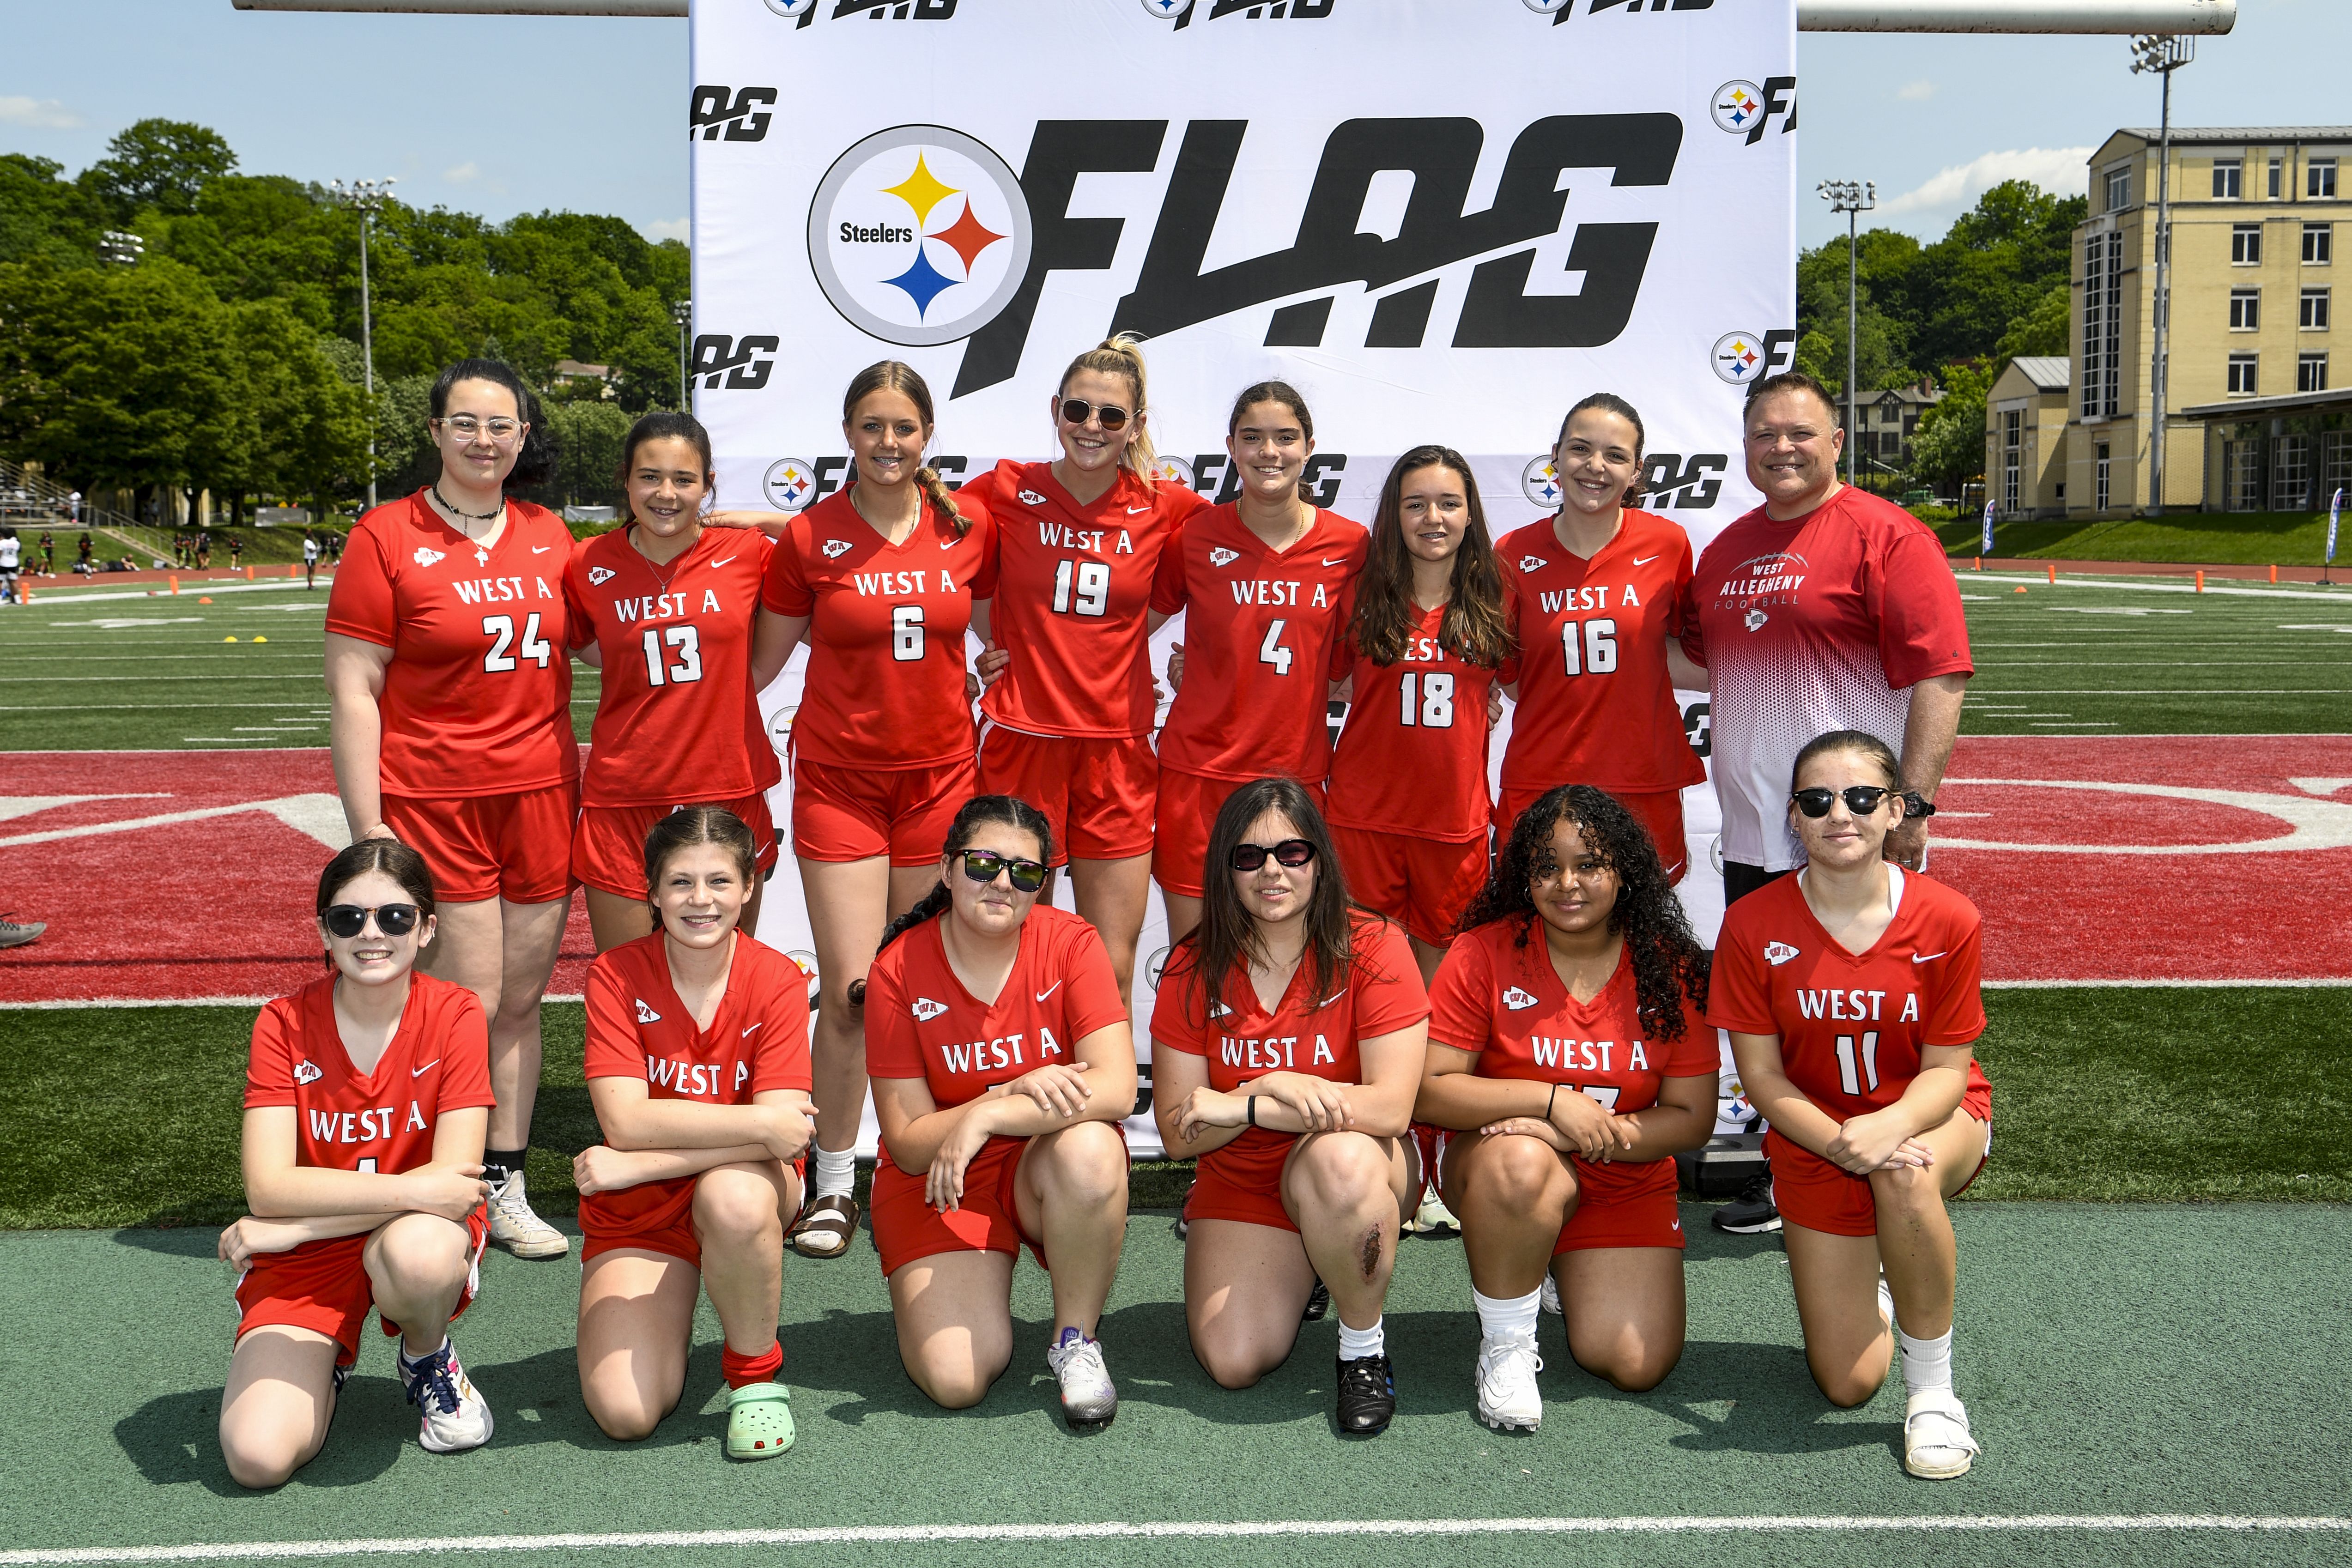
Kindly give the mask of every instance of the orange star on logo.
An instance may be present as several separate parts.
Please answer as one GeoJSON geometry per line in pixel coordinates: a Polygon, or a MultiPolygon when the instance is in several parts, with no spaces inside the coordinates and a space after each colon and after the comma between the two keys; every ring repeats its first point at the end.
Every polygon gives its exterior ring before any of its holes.
{"type": "Polygon", "coordinates": [[[991,246],[1007,237],[987,228],[975,218],[967,194],[963,212],[954,225],[928,237],[938,239],[950,246],[961,259],[968,278],[975,258],[991,246]]]}

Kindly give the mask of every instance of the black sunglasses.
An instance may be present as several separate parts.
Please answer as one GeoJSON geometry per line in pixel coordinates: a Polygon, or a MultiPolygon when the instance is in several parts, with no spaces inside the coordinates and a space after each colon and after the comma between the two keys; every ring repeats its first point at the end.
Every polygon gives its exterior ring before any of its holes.
{"type": "Polygon", "coordinates": [[[1259,870],[1270,855],[1282,867],[1293,869],[1307,865],[1316,858],[1317,851],[1314,843],[1304,839],[1290,839],[1269,847],[1247,842],[1236,844],[1229,853],[1229,864],[1234,871],[1251,873],[1259,870]]]}
{"type": "Polygon", "coordinates": [[[374,915],[378,930],[386,936],[404,936],[415,929],[421,917],[418,905],[400,902],[370,908],[347,904],[331,905],[322,917],[330,935],[341,939],[355,938],[362,934],[371,915],[374,915]]]}
{"type": "Polygon", "coordinates": [[[1085,425],[1090,415],[1098,416],[1100,427],[1107,432],[1116,432],[1124,427],[1129,417],[1129,411],[1117,405],[1091,403],[1083,399],[1068,398],[1061,402],[1059,411],[1063,421],[1074,426],[1085,425]]]}
{"type": "Polygon", "coordinates": [[[1840,791],[1825,787],[1814,787],[1794,790],[1791,799],[1806,817],[1818,819],[1827,815],[1834,800],[1841,794],[1850,811],[1856,816],[1866,816],[1875,811],[1885,798],[1897,792],[1886,787],[1853,786],[1840,791]]]}
{"type": "Polygon", "coordinates": [[[974,883],[987,884],[994,882],[1000,873],[1008,875],[1013,887],[1019,892],[1034,893],[1044,885],[1049,869],[1040,862],[1006,856],[987,850],[967,850],[960,852],[964,874],[974,883]]]}

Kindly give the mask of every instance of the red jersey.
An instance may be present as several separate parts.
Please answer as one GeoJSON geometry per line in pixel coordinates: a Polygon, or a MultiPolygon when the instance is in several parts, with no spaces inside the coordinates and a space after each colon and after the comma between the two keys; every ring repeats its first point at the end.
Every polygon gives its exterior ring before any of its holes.
{"type": "Polygon", "coordinates": [[[1549,517],[1518,528],[1496,546],[1517,653],[1504,679],[1517,682],[1517,706],[1499,781],[1506,791],[1538,791],[1570,782],[1644,794],[1705,782],[1706,768],[1688,744],[1665,661],[1665,639],[1683,636],[1690,613],[1693,551],[1681,526],[1650,513],[1626,507],[1616,536],[1588,560],[1560,545],[1549,517]]]}
{"type": "MultiPolygon", "coordinates": [[[[1783,877],[1730,906],[1719,933],[1710,987],[1709,1022],[1727,1030],[1780,1037],[1784,1067],[1792,1083],[1839,1123],[1895,1103],[1919,1071],[1922,1047],[1970,1045],[1987,1028],[1980,999],[1980,916],[1969,899],[1939,883],[1889,865],[1895,917],[1867,953],[1852,954],[1831,938],[1806,902],[1799,876],[1783,877]]],[[[1969,1088],[1987,1085],[1981,1068],[1970,1060],[1969,1088]]]]}
{"type": "Polygon", "coordinates": [[[736,799],[763,791],[781,780],[781,768],[764,731],[749,676],[752,637],[770,541],[755,529],[705,528],[696,542],[665,567],[656,567],[633,546],[625,528],[587,541],[577,549],[563,577],[572,646],[598,645],[603,678],[583,780],[583,803],[597,807],[662,805],[736,799]]]}
{"type": "Polygon", "coordinates": [[[1345,632],[1334,644],[1330,678],[1353,680],[1350,706],[1329,765],[1326,817],[1333,824],[1454,842],[1468,842],[1487,833],[1492,807],[1488,786],[1488,695],[1497,677],[1496,670],[1465,662],[1437,640],[1444,610],[1424,612],[1396,664],[1381,666],[1359,651],[1345,632]]]}
{"type": "Polygon", "coordinates": [[[1448,947],[1431,988],[1432,1041],[1479,1055],[1474,1070],[1480,1077],[1557,1083],[1575,1088],[1618,1114],[1654,1106],[1664,1077],[1716,1076],[1720,1063],[1715,1031],[1696,1006],[1685,999],[1682,1037],[1673,1041],[1647,1040],[1637,1010],[1635,976],[1630,954],[1623,954],[1603,988],[1588,1003],[1576,1002],[1551,963],[1540,922],[1516,916],[1488,923],[1462,935],[1448,947]]]}
{"type": "Polygon", "coordinates": [[[569,531],[551,512],[509,498],[507,523],[495,543],[478,544],[447,527],[421,492],[368,512],[351,531],[348,550],[331,588],[326,630],[392,649],[382,696],[381,780],[385,792],[410,797],[468,797],[516,793],[567,783],[576,776],[579,759],[570,716],[571,669],[562,576],[574,545],[569,531]]]}
{"type": "Polygon", "coordinates": [[[369,1074],[357,1072],[341,1041],[333,1009],[335,975],[321,975],[293,994],[268,1003],[253,1028],[244,1107],[294,1106],[298,1119],[297,1165],[387,1175],[403,1173],[430,1163],[438,1118],[446,1113],[494,1104],[488,1076],[487,1018],[470,988],[412,971],[409,995],[392,1040],[369,1074]]]}
{"type": "Polygon", "coordinates": [[[1010,666],[982,699],[982,712],[1009,728],[1045,736],[1131,737],[1150,734],[1156,712],[1145,625],[1155,572],[1187,517],[1208,504],[1184,486],[1165,481],[1149,486],[1123,467],[1110,488],[1090,505],[1080,505],[1053,476],[1051,464],[1006,461],[961,489],[958,498],[976,494],[998,525],[999,568],[990,622],[994,642],[1013,654],[1010,666]]]}
{"type": "Polygon", "coordinates": [[[1686,651],[1710,669],[1714,776],[1723,810],[1723,850],[1726,860],[1780,871],[1804,864],[1804,852],[1785,824],[1785,802],[1795,755],[1811,738],[1838,728],[1864,728],[1901,752],[1908,710],[1907,688],[1932,675],[1972,672],[1966,622],[1955,579],[1934,532],[1897,506],[1849,486],[1801,517],[1776,523],[1759,507],[1735,521],[1709,544],[1698,565],[1695,617],[1682,637],[1686,651]]]}
{"type": "Polygon", "coordinates": [[[773,1090],[813,1091],[806,976],[788,956],[739,931],[724,992],[709,1028],[701,1030],[672,986],[663,934],[657,931],[606,951],[593,962],[586,988],[585,1077],[644,1077],[654,1099],[690,1099],[719,1105],[748,1105],[759,1092],[773,1090]]]}
{"type": "Polygon", "coordinates": [[[939,918],[924,922],[882,952],[868,972],[866,1019],[867,1071],[875,1078],[924,1079],[938,1107],[951,1108],[1047,1064],[1072,1065],[1076,1042],[1128,1017],[1105,946],[1092,925],[1075,915],[1042,903],[1034,906],[1022,927],[1018,953],[1003,989],[992,1003],[981,1001],[964,987],[947,960],[939,918]]]}
{"type": "Polygon", "coordinates": [[[1187,610],[1186,674],[1160,735],[1158,751],[1160,766],[1197,776],[1244,779],[1285,774],[1308,783],[1321,780],[1328,770],[1328,684],[1333,644],[1343,636],[1356,580],[1368,552],[1369,536],[1360,525],[1321,508],[1304,536],[1286,550],[1272,550],[1239,520],[1238,502],[1203,508],[1187,519],[1176,546],[1163,553],[1150,602],[1161,614],[1187,610]]]}
{"type": "Polygon", "coordinates": [[[929,767],[972,756],[976,736],[966,686],[966,638],[973,601],[994,593],[994,527],[978,503],[957,502],[971,528],[961,535],[948,517],[926,501],[920,520],[903,544],[893,546],[855,509],[846,488],[794,516],[769,557],[762,593],[763,606],[786,616],[808,617],[811,656],[793,733],[793,748],[822,763],[887,771],[929,767]]]}

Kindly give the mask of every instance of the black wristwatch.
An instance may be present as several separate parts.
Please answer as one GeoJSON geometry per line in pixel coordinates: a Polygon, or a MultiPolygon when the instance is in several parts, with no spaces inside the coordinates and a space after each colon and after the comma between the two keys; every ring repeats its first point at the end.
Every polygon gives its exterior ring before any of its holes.
{"type": "Polygon", "coordinates": [[[1905,804],[1906,819],[1931,817],[1937,813],[1937,808],[1933,802],[1923,796],[1919,791],[1914,789],[1898,792],[1898,797],[1905,804]]]}

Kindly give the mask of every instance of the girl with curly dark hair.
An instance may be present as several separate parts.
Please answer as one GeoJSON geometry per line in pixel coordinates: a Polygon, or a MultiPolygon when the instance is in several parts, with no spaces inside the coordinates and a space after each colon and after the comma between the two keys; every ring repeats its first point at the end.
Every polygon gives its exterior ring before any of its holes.
{"type": "Polygon", "coordinates": [[[1483,1336],[1476,1373],[1478,1418],[1496,1429],[1536,1428],[1542,1417],[1535,1332],[1547,1270],[1559,1290],[1571,1354],[1580,1365],[1627,1391],[1654,1387],[1679,1360],[1685,1329],[1675,1155],[1701,1145],[1713,1129],[1718,1057],[1714,1032],[1704,1021],[1709,963],[1680,907],[1647,829],[1622,802],[1594,787],[1570,785],[1549,791],[1520,815],[1493,873],[1444,959],[1433,991],[1432,1039],[1415,1116],[1442,1130],[1436,1173],[1447,1204],[1460,1216],[1483,1336]]]}

